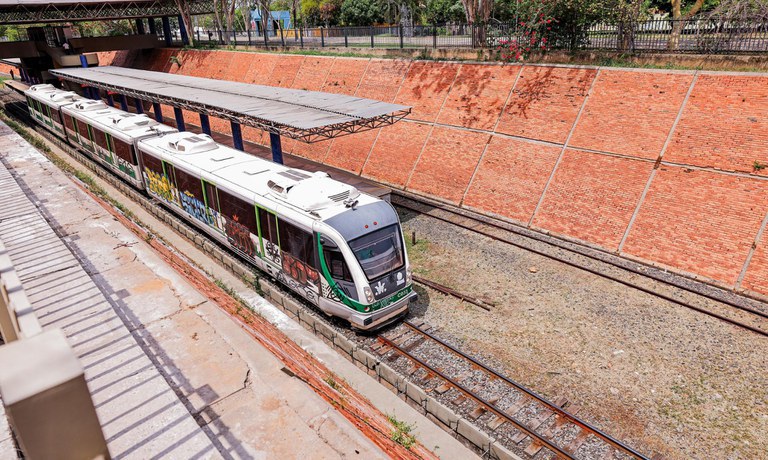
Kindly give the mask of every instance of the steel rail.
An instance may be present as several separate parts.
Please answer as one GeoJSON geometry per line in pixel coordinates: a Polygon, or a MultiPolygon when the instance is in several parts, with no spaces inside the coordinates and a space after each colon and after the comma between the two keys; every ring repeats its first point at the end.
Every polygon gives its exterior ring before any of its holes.
{"type": "Polygon", "coordinates": [[[479,403],[500,417],[508,421],[521,431],[545,445],[550,450],[561,458],[575,459],[576,457],[539,435],[516,420],[510,415],[504,412],[494,404],[477,395],[467,388],[447,376],[441,371],[431,366],[419,358],[414,356],[406,350],[384,336],[378,336],[379,340],[399,353],[418,364],[420,366],[437,375],[448,383],[479,403]]]}
{"type": "MultiPolygon", "coordinates": [[[[525,245],[511,241],[481,230],[476,227],[471,227],[446,218],[425,213],[416,207],[401,203],[395,203],[395,205],[420,213],[425,214],[432,218],[478,233],[494,240],[499,241],[581,270],[654,296],[678,305],[701,313],[761,335],[768,337],[768,331],[764,330],[714,312],[690,304],[667,295],[616,277],[585,266],[525,245]]],[[[639,275],[648,277],[656,281],[672,285],[711,300],[725,304],[745,312],[768,319],[768,314],[750,308],[744,307],[681,287],[628,268],[623,267],[583,253],[565,248],[561,246],[523,234],[507,228],[481,221],[485,225],[514,233],[521,236],[532,238],[537,241],[596,260],[639,275]]],[[[447,212],[453,212],[443,208],[438,208],[447,212]]]]}
{"type": "Polygon", "coordinates": [[[591,432],[604,441],[620,451],[639,459],[648,460],[644,455],[640,453],[587,422],[580,419],[578,417],[530,390],[523,385],[505,376],[451,345],[441,339],[426,331],[409,321],[404,321],[405,325],[412,330],[450,350],[453,353],[468,361],[473,365],[482,369],[495,377],[500,379],[524,393],[535,400],[543,404],[556,413],[576,425],[583,429],[591,432]]]}
{"type": "MultiPolygon", "coordinates": [[[[552,236],[557,241],[548,241],[535,234],[529,234],[519,230],[520,226],[513,224],[503,225],[462,214],[440,204],[424,203],[425,205],[435,207],[441,210],[479,223],[497,229],[509,232],[522,237],[531,239],[596,261],[607,264],[622,270],[648,278],[661,283],[670,285],[693,294],[743,310],[768,319],[768,313],[738,304],[730,300],[718,298],[711,294],[703,293],[673,281],[667,281],[656,275],[620,265],[615,262],[572,248],[567,247],[558,242],[568,242],[552,236]]],[[[479,232],[493,239],[513,244],[512,242],[485,233],[479,232]]],[[[396,203],[397,206],[401,206],[418,212],[422,211],[402,203],[396,203]]],[[[654,265],[636,261],[631,262],[655,269],[654,265]]],[[[753,301],[761,301],[760,299],[747,295],[742,296],[753,301]]],[[[559,261],[557,256],[542,254],[546,257],[559,261]]],[[[431,215],[431,217],[448,222],[453,221],[431,215]]],[[[411,201],[418,201],[403,195],[398,196],[411,201]]],[[[455,224],[464,228],[473,229],[460,224],[455,224]]],[[[597,250],[610,255],[609,252],[597,250]]],[[[577,246],[579,243],[569,243],[577,246]]],[[[392,192],[397,194],[397,189],[392,192]]]]}

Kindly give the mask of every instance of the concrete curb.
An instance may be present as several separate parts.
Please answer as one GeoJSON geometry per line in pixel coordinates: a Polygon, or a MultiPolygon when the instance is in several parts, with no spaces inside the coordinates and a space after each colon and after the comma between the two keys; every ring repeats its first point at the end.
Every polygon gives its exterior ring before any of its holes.
{"type": "Polygon", "coordinates": [[[53,139],[43,132],[45,138],[67,153],[92,172],[129,197],[191,242],[199,249],[216,260],[229,271],[239,277],[250,280],[255,279],[263,297],[292,317],[306,329],[311,331],[336,350],[342,352],[350,361],[386,386],[398,396],[456,438],[474,447],[486,458],[497,460],[520,460],[518,456],[499,444],[490,436],[440,403],[416,385],[408,381],[389,366],[379,360],[376,356],[360,348],[352,341],[334,331],[332,327],[317,318],[315,312],[308,310],[274,283],[266,279],[262,273],[246,265],[204,238],[184,222],[160,205],[98,165],[92,160],[58,139],[53,139]]]}

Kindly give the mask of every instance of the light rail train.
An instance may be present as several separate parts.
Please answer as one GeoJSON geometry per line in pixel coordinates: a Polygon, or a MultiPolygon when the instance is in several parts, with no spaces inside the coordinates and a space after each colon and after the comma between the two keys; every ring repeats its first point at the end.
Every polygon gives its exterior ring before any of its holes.
{"type": "Polygon", "coordinates": [[[346,319],[355,329],[366,330],[378,328],[403,316],[416,296],[399,219],[394,209],[387,202],[359,192],[356,188],[332,179],[325,173],[288,168],[217,143],[209,135],[180,132],[145,115],[128,113],[110,106],[99,100],[92,100],[46,84],[33,86],[25,92],[29,112],[37,122],[134,186],[155,198],[194,225],[303,297],[327,314],[346,319]]]}

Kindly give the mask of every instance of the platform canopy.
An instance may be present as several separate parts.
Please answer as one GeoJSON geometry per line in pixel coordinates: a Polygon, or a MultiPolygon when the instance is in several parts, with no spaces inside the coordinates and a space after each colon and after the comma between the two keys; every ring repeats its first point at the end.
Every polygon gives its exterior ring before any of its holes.
{"type": "Polygon", "coordinates": [[[258,85],[109,66],[107,67],[50,69],[51,74],[62,79],[144,100],[168,105],[228,120],[308,143],[377,128],[395,123],[410,113],[411,107],[357,97],[337,94],[258,85]]]}
{"type": "MultiPolygon", "coordinates": [[[[100,20],[110,20],[167,16],[176,16],[180,13],[175,0],[16,0],[0,0],[0,24],[7,24],[65,22],[100,20]]],[[[213,0],[187,0],[190,14],[195,15],[215,12],[213,0]]]]}

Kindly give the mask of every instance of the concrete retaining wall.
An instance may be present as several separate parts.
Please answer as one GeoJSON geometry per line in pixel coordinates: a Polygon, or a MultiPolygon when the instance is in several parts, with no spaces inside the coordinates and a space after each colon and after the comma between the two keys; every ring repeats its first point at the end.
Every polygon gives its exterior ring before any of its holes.
{"type": "MultiPolygon", "coordinates": [[[[288,55],[218,51],[163,49],[150,51],[100,53],[101,63],[253,83],[350,94],[414,106],[409,119],[388,128],[309,145],[287,140],[283,149],[404,190],[595,246],[617,254],[701,278],[726,287],[768,294],[768,236],[763,232],[768,214],[768,164],[768,75],[706,72],[642,70],[564,66],[510,65],[288,55]]],[[[264,133],[246,127],[243,135],[249,140],[265,143],[264,133]]],[[[213,129],[228,133],[230,123],[211,119],[213,129]]]]}

